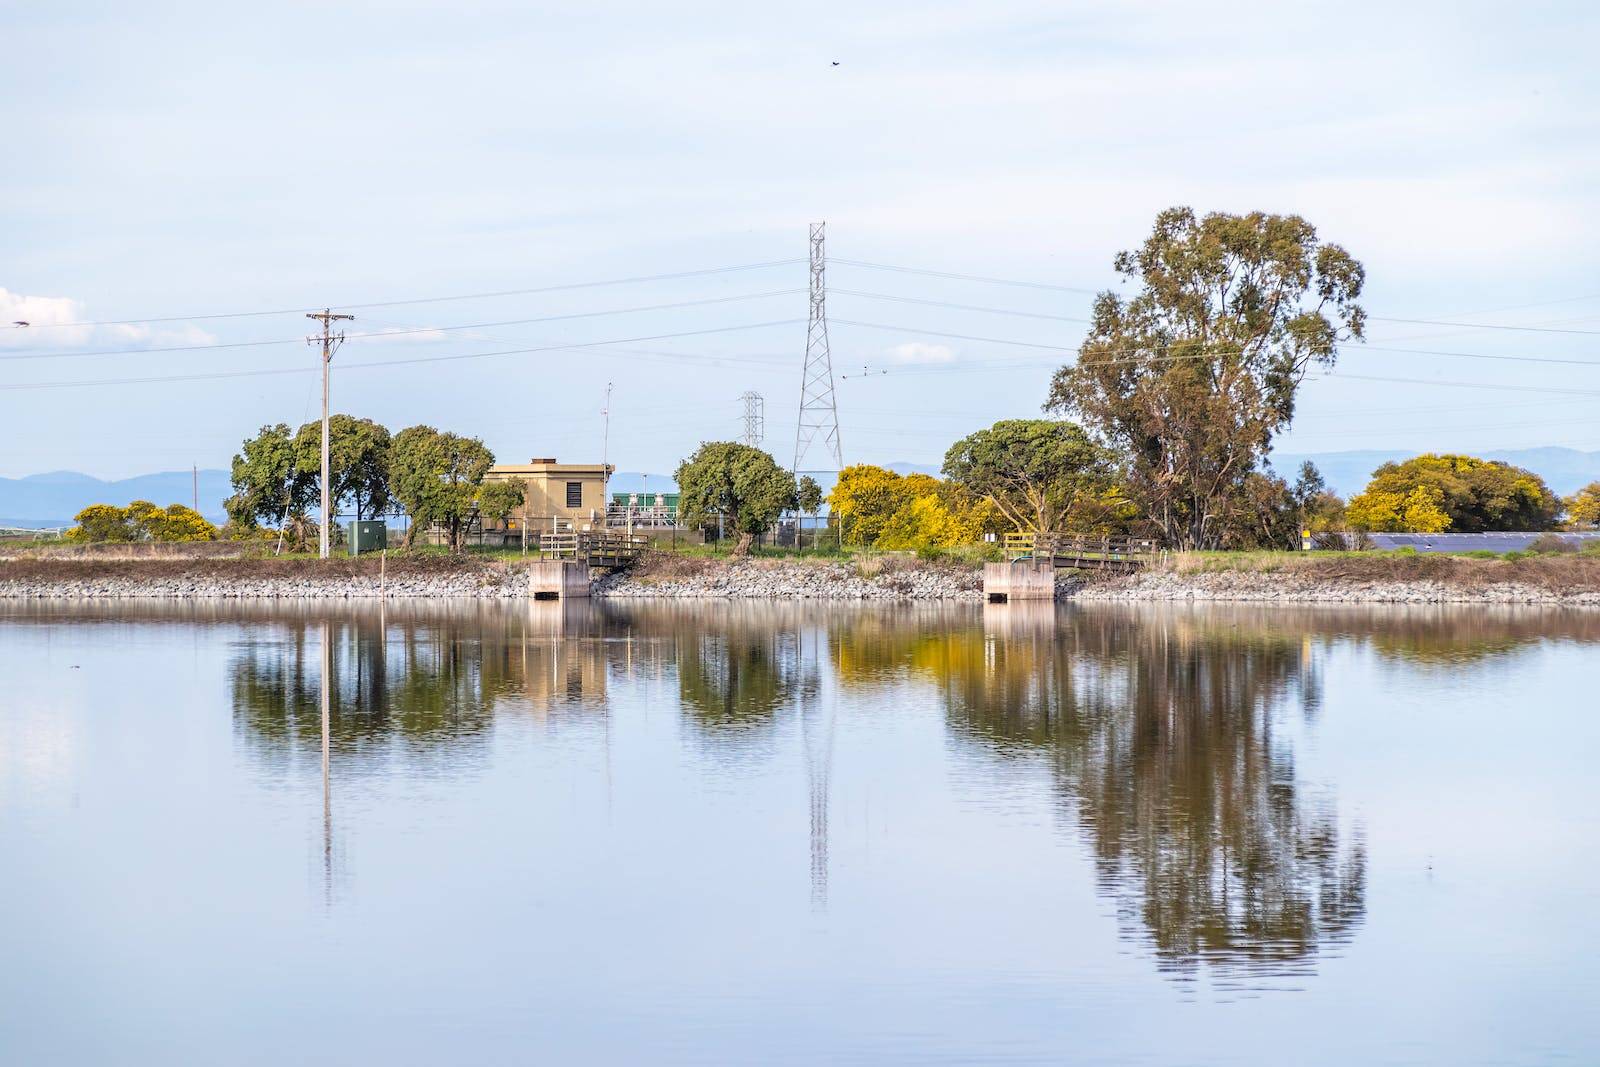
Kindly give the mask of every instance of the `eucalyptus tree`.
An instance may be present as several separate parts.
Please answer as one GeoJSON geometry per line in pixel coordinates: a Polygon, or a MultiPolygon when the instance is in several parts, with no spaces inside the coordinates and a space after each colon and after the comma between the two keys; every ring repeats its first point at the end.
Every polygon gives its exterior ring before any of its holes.
{"type": "Polygon", "coordinates": [[[1141,248],[1117,255],[1115,269],[1139,288],[1129,298],[1107,291],[1096,298],[1090,330],[1074,362],[1057,370],[1046,409],[1074,414],[1092,435],[1122,455],[1128,496],[1169,544],[1183,549],[1222,545],[1230,501],[1263,465],[1274,436],[1291,423],[1298,386],[1312,367],[1332,367],[1342,343],[1363,338],[1365,313],[1357,302],[1364,282],[1364,267],[1340,246],[1321,242],[1312,224],[1295,215],[1213,213],[1199,218],[1187,207],[1162,211],[1141,248]]]}

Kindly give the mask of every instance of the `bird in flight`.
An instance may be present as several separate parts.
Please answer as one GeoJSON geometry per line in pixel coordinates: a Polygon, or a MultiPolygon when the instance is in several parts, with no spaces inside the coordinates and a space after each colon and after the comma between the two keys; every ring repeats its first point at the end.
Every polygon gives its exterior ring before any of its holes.
{"type": "Polygon", "coordinates": [[[15,320],[13,323],[14,326],[19,327],[26,327],[30,325],[30,323],[26,321],[20,320],[15,320]]]}
{"type": "Polygon", "coordinates": [[[832,62],[831,66],[836,67],[840,66],[840,61],[832,61],[832,62]]]}

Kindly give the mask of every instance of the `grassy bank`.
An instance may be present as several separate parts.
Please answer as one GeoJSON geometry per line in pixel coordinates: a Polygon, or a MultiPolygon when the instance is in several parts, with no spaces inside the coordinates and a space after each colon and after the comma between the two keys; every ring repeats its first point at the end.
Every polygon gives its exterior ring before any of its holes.
{"type": "Polygon", "coordinates": [[[1332,583],[1427,582],[1474,589],[1497,584],[1519,584],[1554,590],[1600,590],[1600,555],[1508,553],[1504,555],[1395,552],[1196,552],[1170,554],[1156,569],[1180,576],[1222,575],[1231,574],[1278,575],[1301,580],[1332,583]]]}

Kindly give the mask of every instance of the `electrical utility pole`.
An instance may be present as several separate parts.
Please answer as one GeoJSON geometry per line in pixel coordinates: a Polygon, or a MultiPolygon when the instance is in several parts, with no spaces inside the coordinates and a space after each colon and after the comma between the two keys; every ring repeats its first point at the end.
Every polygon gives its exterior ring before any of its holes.
{"type": "Polygon", "coordinates": [[[334,322],[354,319],[352,314],[336,314],[325,308],[322,313],[307,313],[307,317],[322,322],[321,337],[315,335],[307,339],[309,344],[321,343],[322,379],[321,457],[321,481],[319,537],[320,558],[327,559],[330,554],[330,524],[332,520],[332,510],[330,498],[330,454],[329,409],[330,365],[334,351],[344,342],[344,331],[333,332],[331,327],[334,322]]]}
{"type": "Polygon", "coordinates": [[[764,399],[760,394],[753,391],[747,391],[738,398],[743,402],[743,431],[740,442],[751,447],[759,447],[764,437],[764,399]]]}
{"type": "Polygon", "coordinates": [[[608,380],[605,393],[605,399],[602,411],[603,423],[602,470],[603,484],[601,508],[602,526],[608,517],[610,503],[609,494],[609,483],[610,469],[608,460],[609,444],[609,421],[611,398],[614,384],[608,380]]]}
{"type": "Polygon", "coordinates": [[[843,465],[825,308],[825,221],[810,226],[810,273],[808,329],[793,473],[838,471],[843,465]],[[803,466],[807,451],[820,439],[832,467],[808,467],[803,466]]]}

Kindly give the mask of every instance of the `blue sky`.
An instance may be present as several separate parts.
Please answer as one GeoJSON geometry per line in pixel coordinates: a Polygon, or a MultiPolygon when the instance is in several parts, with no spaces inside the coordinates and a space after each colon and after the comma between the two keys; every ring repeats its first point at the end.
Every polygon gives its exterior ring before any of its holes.
{"type": "MultiPolygon", "coordinates": [[[[40,325],[0,331],[0,476],[69,468],[104,476],[221,465],[256,426],[315,415],[315,365],[299,312],[224,319],[193,316],[428,299],[784,261],[782,265],[647,282],[359,309],[335,369],[335,407],[401,427],[422,421],[483,437],[501,458],[598,459],[604,386],[614,382],[609,456],[623,469],[668,470],[699,441],[737,435],[742,391],[765,395],[770,448],[790,459],[804,347],[806,224],[827,219],[831,257],[1096,290],[1114,285],[1112,255],[1139,242],[1159,209],[1298,211],[1367,264],[1372,315],[1600,331],[1600,76],[1591,54],[1600,14],[1580,5],[994,3],[747,5],[563,4],[215,5],[5,4],[0,10],[8,61],[0,71],[7,148],[0,158],[0,314],[40,325]],[[244,372],[255,376],[114,385],[17,387],[244,372]],[[635,338],[630,344],[493,356],[482,353],[635,338]],[[41,324],[153,318],[171,321],[76,328],[41,324]]],[[[838,392],[846,461],[937,463],[949,441],[998,418],[1036,414],[1060,353],[1003,341],[1072,348],[1081,337],[1088,293],[985,284],[833,264],[833,355],[841,375],[838,392]]],[[[1600,447],[1600,369],[1484,356],[1600,361],[1594,335],[1449,327],[1379,320],[1331,379],[1311,380],[1284,449],[1600,447]]]]}

